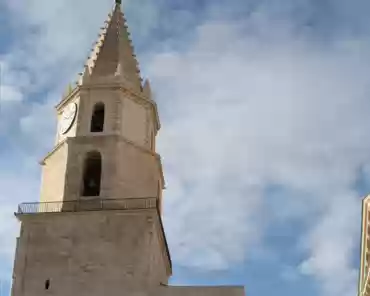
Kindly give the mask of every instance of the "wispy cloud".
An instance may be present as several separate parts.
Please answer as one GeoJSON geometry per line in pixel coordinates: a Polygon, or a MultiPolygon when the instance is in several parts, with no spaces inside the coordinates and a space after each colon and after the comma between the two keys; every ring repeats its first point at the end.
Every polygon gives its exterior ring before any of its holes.
{"type": "Polygon", "coordinates": [[[322,286],[323,295],[349,295],[355,292],[357,269],[352,264],[353,251],[358,241],[360,206],[359,196],[353,189],[360,167],[369,163],[369,143],[366,139],[368,122],[366,114],[370,104],[367,99],[369,92],[369,81],[365,74],[369,66],[369,58],[363,54],[368,44],[346,39],[320,48],[303,37],[297,38],[288,31],[277,31],[283,39],[270,39],[262,32],[245,34],[249,22],[234,24],[217,22],[198,27],[196,41],[186,53],[167,52],[154,56],[148,67],[149,76],[154,78],[158,98],[165,121],[159,148],[164,156],[165,169],[169,178],[169,189],[167,193],[166,221],[177,221],[168,225],[170,242],[176,251],[175,258],[181,265],[198,264],[205,268],[224,268],[248,258],[248,254],[265,242],[264,237],[270,237],[269,227],[282,217],[285,221],[304,220],[307,226],[303,232],[290,234],[301,238],[301,243],[290,248],[306,251],[306,258],[295,267],[298,274],[314,276],[322,286]],[[269,205],[269,195],[265,189],[274,184],[291,190],[279,200],[272,209],[269,205]],[[347,46],[356,43],[359,47],[347,46]],[[189,263],[190,254],[194,255],[189,263]]]}

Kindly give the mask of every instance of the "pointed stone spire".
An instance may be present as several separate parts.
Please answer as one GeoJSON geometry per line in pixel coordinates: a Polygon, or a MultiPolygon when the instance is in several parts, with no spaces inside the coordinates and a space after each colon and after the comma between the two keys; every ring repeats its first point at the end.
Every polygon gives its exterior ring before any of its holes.
{"type": "Polygon", "coordinates": [[[90,70],[88,66],[89,65],[85,65],[85,69],[82,76],[82,83],[86,83],[89,82],[90,76],[90,70]]]}
{"type": "Polygon", "coordinates": [[[121,11],[121,0],[115,0],[115,6],[113,12],[109,15],[109,19],[105,23],[107,24],[103,28],[98,40],[92,50],[92,53],[87,64],[90,70],[89,77],[92,84],[94,80],[109,82],[110,80],[115,81],[119,81],[123,83],[128,87],[138,92],[142,92],[140,72],[137,61],[134,54],[133,49],[123,14],[121,11]]]}
{"type": "Polygon", "coordinates": [[[152,93],[150,83],[148,79],[146,79],[143,87],[143,93],[147,98],[151,100],[152,98],[152,93]]]}

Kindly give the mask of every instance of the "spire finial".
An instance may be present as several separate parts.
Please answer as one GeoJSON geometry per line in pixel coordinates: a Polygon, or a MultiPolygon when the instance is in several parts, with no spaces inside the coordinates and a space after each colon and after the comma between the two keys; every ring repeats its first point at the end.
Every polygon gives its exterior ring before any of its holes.
{"type": "Polygon", "coordinates": [[[123,0],[115,0],[116,5],[121,5],[122,1],[123,0]]]}

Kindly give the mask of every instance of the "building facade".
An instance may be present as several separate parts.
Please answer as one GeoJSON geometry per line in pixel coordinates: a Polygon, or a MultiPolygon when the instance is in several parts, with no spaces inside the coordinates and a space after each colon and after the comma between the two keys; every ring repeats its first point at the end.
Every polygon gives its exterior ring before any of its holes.
{"type": "Polygon", "coordinates": [[[12,296],[39,296],[43,295],[64,296],[139,295],[184,295],[244,296],[244,287],[172,287],[167,284],[172,272],[172,264],[161,217],[162,191],[165,186],[160,156],[156,153],[155,140],[160,127],[157,105],[153,99],[149,82],[142,82],[137,61],[134,54],[124,16],[121,11],[121,3],[117,0],[113,10],[103,28],[75,88],[69,90],[56,107],[58,120],[58,126],[53,150],[42,160],[42,178],[40,202],[20,204],[16,215],[22,224],[17,243],[13,274],[12,296]]]}
{"type": "Polygon", "coordinates": [[[369,270],[370,262],[370,195],[363,199],[362,206],[362,210],[361,233],[361,258],[360,265],[358,295],[361,296],[370,296],[370,268],[369,270]]]}

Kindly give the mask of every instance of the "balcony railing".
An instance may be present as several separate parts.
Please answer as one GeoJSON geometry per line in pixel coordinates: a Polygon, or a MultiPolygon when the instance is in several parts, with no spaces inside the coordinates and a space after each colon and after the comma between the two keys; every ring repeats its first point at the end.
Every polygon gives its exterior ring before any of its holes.
{"type": "Polygon", "coordinates": [[[96,211],[103,210],[132,210],[149,209],[153,209],[157,208],[158,199],[154,197],[152,198],[137,198],[115,199],[105,199],[101,198],[91,199],[83,199],[71,201],[49,202],[21,203],[18,207],[18,211],[16,214],[20,215],[25,214],[51,213],[66,212],[96,211]]]}
{"type": "Polygon", "coordinates": [[[163,235],[162,239],[165,246],[165,250],[169,260],[170,269],[172,269],[171,257],[169,251],[168,245],[166,240],[165,233],[159,210],[158,198],[154,197],[149,198],[136,198],[114,199],[105,199],[101,198],[89,199],[83,199],[71,201],[49,202],[21,203],[18,207],[18,211],[16,215],[48,213],[73,212],[93,211],[110,210],[131,210],[152,209],[156,209],[158,213],[160,227],[162,231],[163,235]]]}

